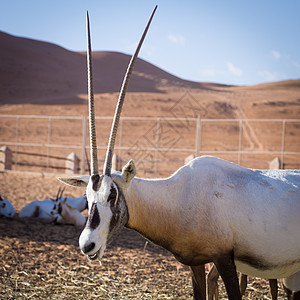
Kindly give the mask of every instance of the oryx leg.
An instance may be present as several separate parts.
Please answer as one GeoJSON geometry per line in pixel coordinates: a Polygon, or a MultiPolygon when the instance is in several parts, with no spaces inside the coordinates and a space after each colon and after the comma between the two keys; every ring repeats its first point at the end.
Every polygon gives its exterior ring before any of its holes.
{"type": "Polygon", "coordinates": [[[273,300],[277,300],[278,292],[277,279],[269,279],[269,283],[270,289],[271,299],[273,300]]]}
{"type": "Polygon", "coordinates": [[[244,295],[245,293],[245,291],[247,287],[247,275],[243,274],[241,274],[240,277],[240,289],[241,295],[244,295]]]}
{"type": "Polygon", "coordinates": [[[217,300],[218,298],[218,285],[217,281],[219,277],[219,273],[215,265],[213,264],[208,274],[207,279],[207,286],[208,300],[213,300],[213,299],[217,300]]]}
{"type": "Polygon", "coordinates": [[[205,265],[203,264],[204,265],[195,266],[191,266],[192,275],[193,295],[193,299],[196,300],[205,300],[206,298],[206,282],[205,265]]]}
{"type": "Polygon", "coordinates": [[[241,295],[239,287],[239,284],[233,257],[233,250],[229,253],[218,256],[214,261],[215,266],[216,265],[218,271],[221,276],[225,286],[229,300],[242,300],[241,295]]]}
{"type": "MultiPolygon", "coordinates": [[[[217,281],[219,277],[219,273],[215,265],[213,264],[211,268],[207,277],[207,286],[208,300],[218,300],[218,285],[217,281]]],[[[239,282],[241,295],[244,295],[247,285],[247,275],[241,274],[240,274],[240,278],[239,282]]]]}

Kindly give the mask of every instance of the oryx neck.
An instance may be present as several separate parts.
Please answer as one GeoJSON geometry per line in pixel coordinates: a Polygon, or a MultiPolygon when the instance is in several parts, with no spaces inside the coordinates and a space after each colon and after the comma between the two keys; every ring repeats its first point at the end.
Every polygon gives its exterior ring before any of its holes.
{"type": "Polygon", "coordinates": [[[124,193],[129,216],[127,226],[128,227],[137,231],[150,240],[168,249],[169,247],[166,243],[167,238],[172,232],[174,227],[172,224],[176,223],[176,219],[178,218],[178,213],[176,209],[176,205],[172,204],[172,200],[175,197],[172,191],[174,191],[174,183],[168,179],[164,180],[149,180],[134,178],[131,182],[129,187],[124,193]]]}

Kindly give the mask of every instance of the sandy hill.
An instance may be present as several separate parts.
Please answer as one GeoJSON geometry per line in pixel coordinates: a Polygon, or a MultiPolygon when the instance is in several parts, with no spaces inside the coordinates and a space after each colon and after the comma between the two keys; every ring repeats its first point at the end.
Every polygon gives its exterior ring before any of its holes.
{"type": "MultiPolygon", "coordinates": [[[[300,118],[300,80],[293,80],[243,87],[194,82],[181,79],[141,59],[138,59],[129,86],[123,116],[194,117],[199,114],[204,118],[300,118]]],[[[0,31],[0,113],[52,115],[86,115],[86,86],[87,82],[85,53],[73,52],[51,43],[13,36],[0,31]]],[[[102,116],[112,115],[115,103],[130,56],[125,54],[114,52],[93,52],[94,90],[95,94],[97,115],[102,116]]]]}
{"type": "MultiPolygon", "coordinates": [[[[55,102],[62,104],[70,104],[75,102],[68,101],[76,99],[77,95],[86,93],[86,58],[85,53],[72,52],[53,44],[14,36],[0,32],[1,65],[0,66],[0,104],[11,104],[32,103],[47,104],[55,102]]],[[[187,88],[209,88],[214,85],[193,82],[180,79],[141,59],[138,58],[129,88],[130,92],[162,92],[164,88],[176,87],[187,88]]],[[[125,54],[114,52],[93,52],[94,89],[95,93],[118,92],[120,88],[123,76],[130,58],[130,56],[125,54]]]]}

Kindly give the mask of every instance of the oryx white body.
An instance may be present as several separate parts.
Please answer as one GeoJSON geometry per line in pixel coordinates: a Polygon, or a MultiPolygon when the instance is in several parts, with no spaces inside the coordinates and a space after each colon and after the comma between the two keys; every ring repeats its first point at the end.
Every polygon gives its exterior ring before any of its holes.
{"type": "Polygon", "coordinates": [[[54,200],[50,199],[46,199],[48,200],[36,200],[31,202],[21,209],[21,210],[18,216],[22,218],[25,217],[35,217],[45,219],[53,220],[53,215],[50,214],[50,213],[54,206],[54,200]]]}
{"type": "MultiPolygon", "coordinates": [[[[124,181],[123,174],[113,173],[111,179],[105,176],[99,190],[91,192],[91,180],[87,188],[90,214],[93,203],[99,203],[100,220],[109,219],[112,214],[109,209],[104,210],[110,191],[111,183],[104,183],[108,181],[114,182],[124,197],[128,212],[127,226],[136,230],[149,239],[171,251],[179,261],[192,266],[213,261],[214,257],[230,251],[234,252],[234,261],[238,270],[244,274],[268,279],[288,277],[300,269],[300,171],[286,170],[256,170],[244,168],[224,160],[213,157],[206,156],[195,159],[181,168],[169,178],[154,180],[134,177],[130,182],[124,181]]],[[[106,241],[110,225],[100,225],[101,230],[86,228],[82,233],[80,242],[82,249],[87,240],[92,241],[96,245],[92,252],[100,250],[102,255],[106,245],[106,241]]]]}
{"type": "MultiPolygon", "coordinates": [[[[53,209],[56,202],[65,199],[65,197],[60,197],[56,199],[38,200],[36,200],[31,202],[24,207],[23,207],[18,216],[21,217],[35,217],[43,219],[49,219],[51,222],[54,218],[53,214],[50,213],[53,209]]],[[[81,196],[83,197],[75,198],[70,198],[66,197],[66,201],[68,204],[75,208],[79,211],[83,211],[87,207],[87,203],[86,196],[81,196]]]]}
{"type": "MultiPolygon", "coordinates": [[[[207,248],[211,248],[206,255],[210,256],[233,248],[234,254],[234,260],[239,271],[248,275],[264,278],[279,278],[286,277],[296,272],[300,267],[300,171],[276,170],[261,171],[243,168],[227,161],[211,157],[202,157],[194,160],[180,169],[172,176],[166,179],[152,180],[133,178],[128,188],[123,191],[128,209],[129,217],[128,226],[136,229],[155,241],[163,241],[168,239],[168,246],[177,257],[191,256],[190,264],[196,263],[198,257],[192,255],[191,250],[205,254],[207,248]],[[205,251],[200,251],[203,246],[205,251]]],[[[118,183],[118,175],[114,179],[118,183]]],[[[205,260],[204,256],[198,260],[205,260]]]]}
{"type": "Polygon", "coordinates": [[[2,198],[1,193],[0,195],[0,216],[11,217],[13,217],[15,213],[15,210],[12,204],[6,199],[2,198]]]}
{"type": "Polygon", "coordinates": [[[66,197],[63,198],[66,198],[66,203],[70,205],[72,207],[76,209],[80,212],[81,212],[86,209],[87,209],[87,199],[86,195],[76,198],[66,197]]]}

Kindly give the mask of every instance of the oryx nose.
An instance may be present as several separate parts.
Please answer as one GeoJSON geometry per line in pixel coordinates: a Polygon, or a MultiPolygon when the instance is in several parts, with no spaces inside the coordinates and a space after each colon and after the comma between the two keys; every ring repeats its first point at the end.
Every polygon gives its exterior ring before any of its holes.
{"type": "Polygon", "coordinates": [[[95,247],[95,243],[91,242],[93,243],[86,244],[84,245],[82,249],[81,249],[84,254],[87,254],[92,251],[95,247]]]}

